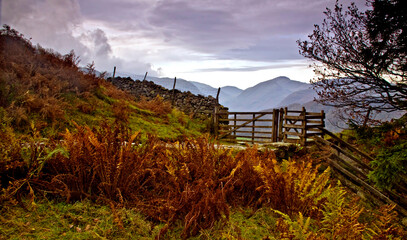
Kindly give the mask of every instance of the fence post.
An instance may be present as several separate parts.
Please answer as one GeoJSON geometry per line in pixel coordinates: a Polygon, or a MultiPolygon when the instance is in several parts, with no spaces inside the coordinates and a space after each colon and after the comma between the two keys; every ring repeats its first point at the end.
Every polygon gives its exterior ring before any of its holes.
{"type": "Polygon", "coordinates": [[[143,81],[145,81],[147,76],[148,72],[146,72],[144,77],[143,81]]]}
{"type": "Polygon", "coordinates": [[[219,133],[219,107],[217,104],[214,108],[213,116],[214,132],[215,136],[218,137],[219,133]]]}
{"type": "MultiPolygon", "coordinates": [[[[286,117],[288,113],[288,110],[286,106],[284,109],[284,125],[287,124],[288,121],[286,117]]],[[[284,129],[283,138],[283,142],[287,142],[287,131],[286,133],[287,129],[285,127],[284,129]]]]}
{"type": "Polygon", "coordinates": [[[272,142],[277,142],[278,138],[278,131],[279,115],[279,110],[277,109],[273,109],[273,120],[272,125],[273,123],[272,128],[272,142]]]}
{"type": "Polygon", "coordinates": [[[304,146],[305,146],[307,140],[306,137],[307,132],[306,125],[307,127],[306,111],[305,107],[302,107],[301,117],[302,115],[303,117],[301,128],[301,131],[300,144],[304,146]]]}
{"type": "Polygon", "coordinates": [[[252,144],[254,144],[255,134],[255,119],[254,121],[255,117],[256,114],[253,114],[252,129],[252,144]]]}
{"type": "Polygon", "coordinates": [[[175,90],[176,82],[176,78],[175,76],[174,81],[172,92],[173,93],[172,96],[172,105],[174,105],[175,99],[175,90]]]}
{"type": "Polygon", "coordinates": [[[283,133],[284,135],[283,131],[284,117],[285,116],[284,113],[284,109],[282,108],[280,108],[279,113],[280,113],[279,116],[278,133],[278,137],[279,141],[283,141],[283,136],[284,138],[283,133]]]}
{"type": "Polygon", "coordinates": [[[233,131],[234,137],[234,141],[237,142],[237,135],[236,131],[237,123],[237,115],[238,114],[234,113],[234,120],[233,129],[235,129],[234,133],[233,131]]]}
{"type": "Polygon", "coordinates": [[[221,90],[220,86],[217,91],[216,100],[217,104],[219,104],[219,95],[221,90]]]}
{"type": "Polygon", "coordinates": [[[112,79],[112,81],[115,79],[116,67],[115,65],[114,67],[112,79]]]}

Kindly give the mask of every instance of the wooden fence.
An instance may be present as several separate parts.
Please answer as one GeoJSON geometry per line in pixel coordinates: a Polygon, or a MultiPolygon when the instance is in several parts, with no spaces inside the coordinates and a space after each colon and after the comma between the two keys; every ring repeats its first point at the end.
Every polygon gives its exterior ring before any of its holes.
{"type": "Polygon", "coordinates": [[[322,135],[321,130],[317,127],[324,127],[324,123],[325,115],[323,111],[319,113],[306,112],[305,108],[299,110],[277,109],[267,112],[230,112],[226,109],[216,107],[214,111],[213,118],[215,129],[215,134],[218,138],[226,141],[235,142],[265,143],[278,142],[283,142],[296,143],[304,145],[310,140],[312,136],[318,135],[322,135]]]}
{"type": "MultiPolygon", "coordinates": [[[[402,216],[407,217],[407,200],[401,193],[407,192],[407,190],[403,185],[397,184],[394,185],[392,190],[386,189],[381,190],[376,188],[367,175],[373,170],[369,164],[369,163],[375,160],[367,154],[359,150],[327,130],[322,128],[321,129],[323,134],[330,137],[329,141],[320,136],[314,136],[316,145],[320,147],[327,152],[326,158],[327,162],[339,175],[335,176],[346,186],[356,192],[362,191],[369,200],[376,199],[379,204],[395,204],[395,208],[402,216]]],[[[399,177],[404,180],[406,176],[400,175],[399,177]]]]}

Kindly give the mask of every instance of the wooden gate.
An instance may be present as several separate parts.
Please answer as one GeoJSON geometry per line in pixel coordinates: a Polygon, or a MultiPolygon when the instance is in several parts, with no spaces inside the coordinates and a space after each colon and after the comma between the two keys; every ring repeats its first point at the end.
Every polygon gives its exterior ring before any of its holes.
{"type": "Polygon", "coordinates": [[[215,115],[215,133],[218,137],[218,139],[234,142],[266,143],[274,142],[278,142],[278,128],[279,110],[276,109],[271,112],[238,112],[218,111],[215,115]]]}
{"type": "Polygon", "coordinates": [[[303,106],[302,110],[289,110],[285,107],[283,117],[284,121],[283,128],[283,142],[292,143],[298,143],[302,145],[306,145],[307,141],[313,141],[312,137],[317,135],[322,136],[323,134],[320,128],[324,128],[325,126],[324,119],[325,121],[325,115],[324,111],[319,112],[307,112],[303,106]]]}
{"type": "Polygon", "coordinates": [[[232,142],[240,142],[259,143],[284,142],[297,143],[305,145],[308,139],[313,136],[322,134],[318,127],[323,127],[325,115],[323,112],[319,113],[314,113],[306,112],[304,107],[301,111],[282,109],[277,109],[267,112],[230,112],[226,109],[216,107],[214,111],[213,118],[215,129],[215,135],[220,139],[232,142]]]}

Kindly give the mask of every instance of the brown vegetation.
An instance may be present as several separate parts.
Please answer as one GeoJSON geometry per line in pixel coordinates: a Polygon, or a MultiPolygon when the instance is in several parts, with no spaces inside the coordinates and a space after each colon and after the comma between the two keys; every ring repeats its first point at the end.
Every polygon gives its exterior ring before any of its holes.
{"type": "MultiPolygon", "coordinates": [[[[56,125],[63,126],[66,122],[66,115],[68,111],[74,111],[70,102],[72,93],[77,99],[82,99],[86,100],[86,96],[92,95],[102,91],[106,96],[125,101],[129,101],[131,97],[122,91],[119,90],[103,79],[95,76],[90,66],[89,73],[85,74],[80,71],[77,65],[79,59],[73,51],[66,55],[62,55],[49,49],[45,49],[38,45],[35,47],[17,31],[6,26],[0,31],[0,107],[6,109],[12,119],[11,123],[18,129],[24,131],[28,131],[29,119],[34,119],[39,126],[56,125]]],[[[78,105],[78,109],[82,112],[88,114],[92,112],[93,108],[86,101],[78,105]]]]}
{"type": "MultiPolygon", "coordinates": [[[[146,141],[141,141],[139,133],[132,133],[120,124],[113,126],[106,123],[96,129],[78,126],[75,132],[66,131],[62,142],[54,142],[47,146],[30,145],[30,163],[28,171],[4,190],[1,201],[18,200],[23,194],[34,202],[35,195],[41,194],[70,202],[87,198],[110,204],[113,210],[117,206],[136,207],[152,220],[168,223],[161,231],[162,236],[180,219],[183,223],[183,239],[195,235],[202,229],[212,228],[217,221],[227,221],[231,207],[247,206],[255,209],[262,207],[275,209],[282,217],[276,228],[283,236],[291,236],[300,233],[292,227],[314,219],[320,226],[319,234],[303,226],[302,232],[314,237],[318,234],[327,238],[342,235],[359,237],[366,234],[379,235],[380,224],[385,225],[389,234],[399,235],[399,229],[392,219],[393,215],[385,219],[378,218],[374,228],[368,228],[367,223],[360,221],[360,215],[366,211],[354,202],[347,202],[344,197],[345,191],[340,186],[332,187],[329,178],[329,168],[320,174],[309,158],[303,156],[297,160],[278,162],[271,150],[258,151],[255,147],[237,153],[216,146],[205,137],[174,144],[164,143],[153,137],[149,137],[146,141]],[[297,219],[299,212],[301,217],[297,219]]],[[[116,216],[118,226],[120,226],[120,216],[116,216]]]]}

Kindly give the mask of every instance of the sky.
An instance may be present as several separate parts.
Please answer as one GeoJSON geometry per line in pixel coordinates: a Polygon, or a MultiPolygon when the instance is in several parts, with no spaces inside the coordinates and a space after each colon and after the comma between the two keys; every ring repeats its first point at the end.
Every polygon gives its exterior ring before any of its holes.
{"type": "MultiPolygon", "coordinates": [[[[312,33],[315,24],[320,24],[324,18],[324,12],[327,7],[333,8],[336,0],[0,0],[0,23],[9,25],[31,40],[35,44],[39,43],[42,47],[51,48],[63,54],[69,53],[73,49],[81,60],[81,65],[85,65],[94,61],[97,70],[112,72],[115,65],[118,72],[144,75],[147,71],[149,76],[178,78],[205,83],[214,87],[233,86],[245,89],[267,80],[280,76],[286,76],[293,80],[308,82],[314,77],[313,69],[308,66],[312,63],[299,54],[297,40],[307,40],[307,36],[312,33]]],[[[361,9],[365,6],[365,0],[354,0],[361,9]]],[[[341,0],[344,6],[348,6],[351,0],[341,0]]]]}

